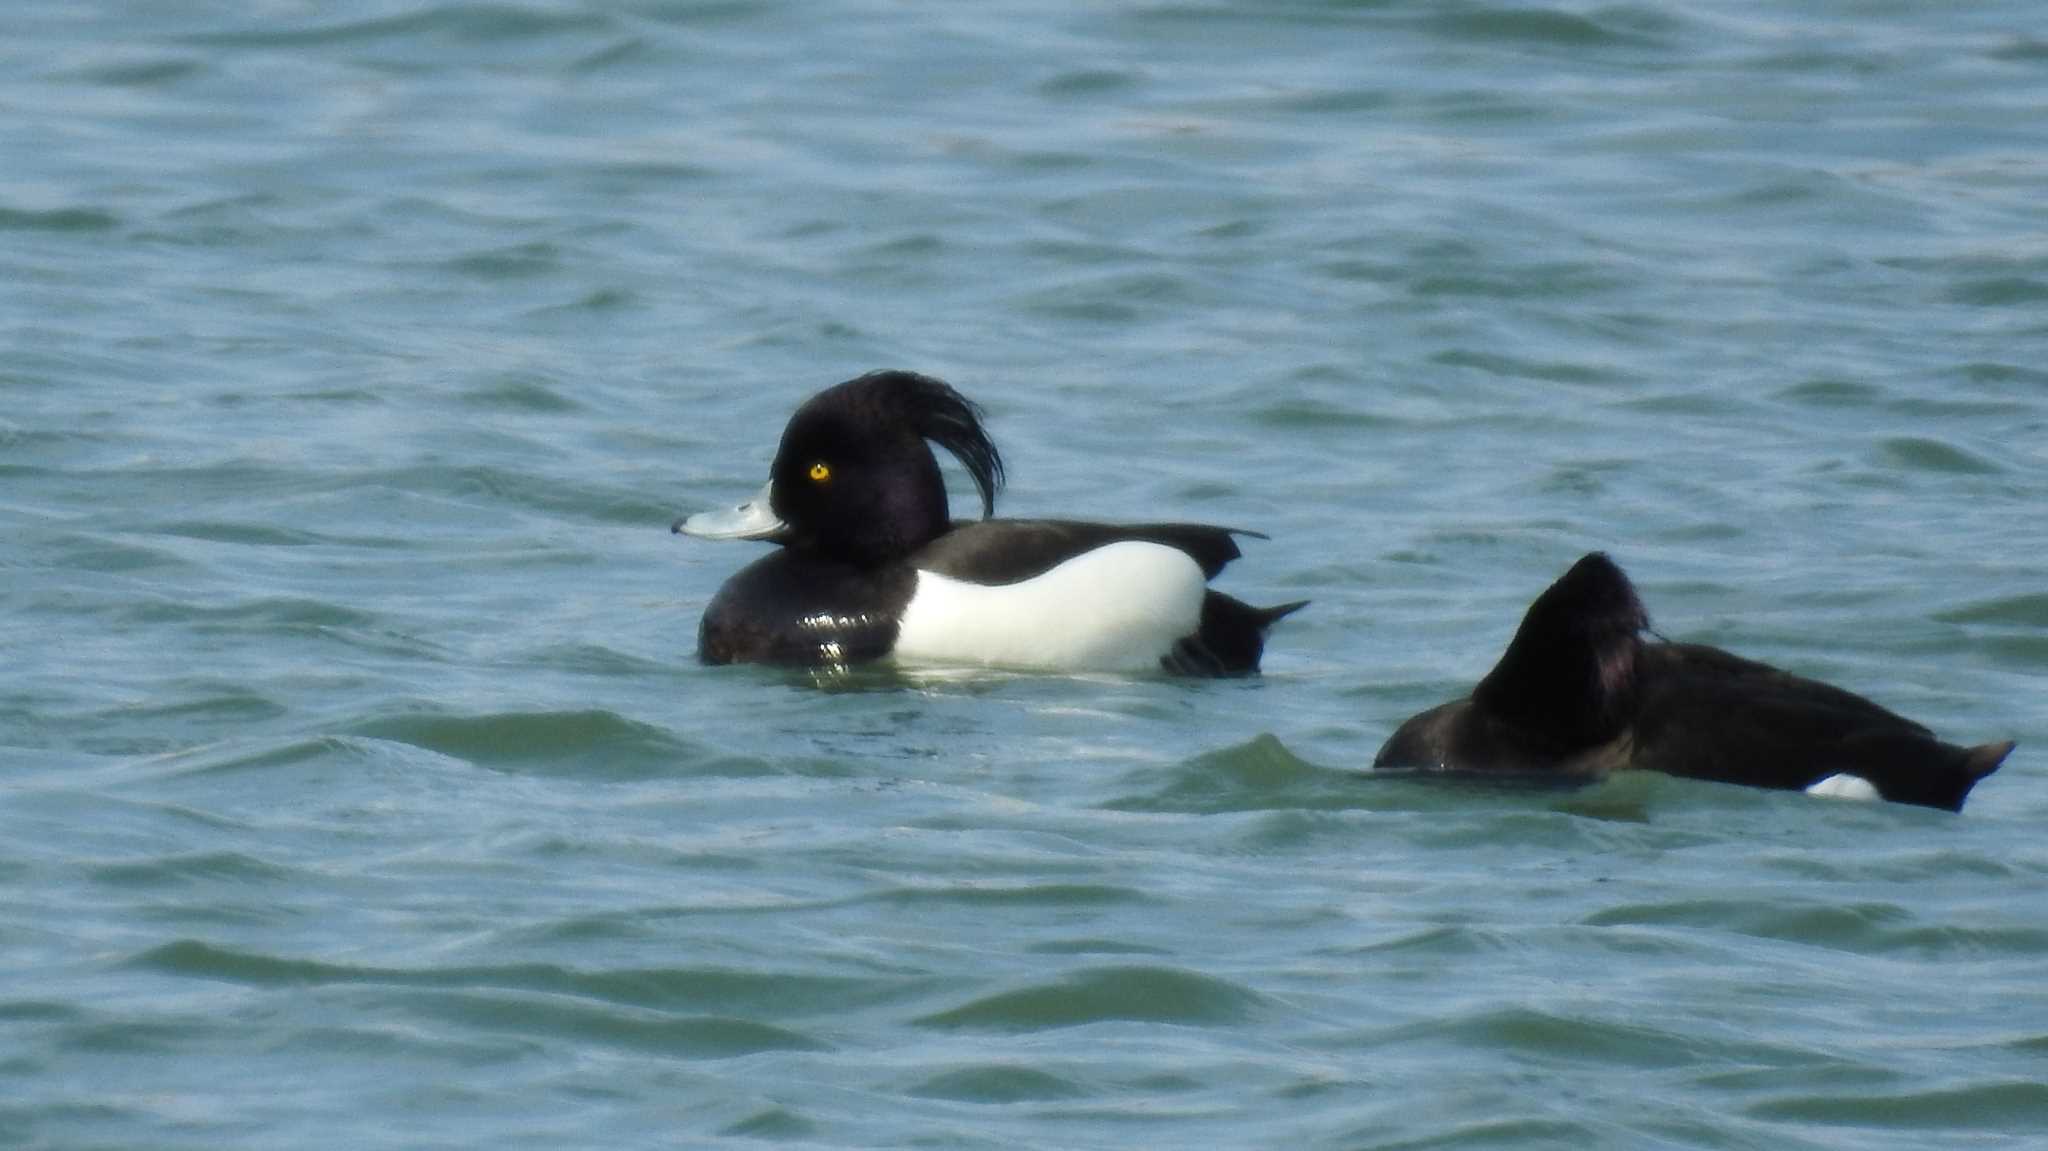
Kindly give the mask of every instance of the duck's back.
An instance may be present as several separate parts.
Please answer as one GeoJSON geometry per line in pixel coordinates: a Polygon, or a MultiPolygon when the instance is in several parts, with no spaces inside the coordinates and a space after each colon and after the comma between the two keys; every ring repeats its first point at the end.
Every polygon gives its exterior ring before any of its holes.
{"type": "Polygon", "coordinates": [[[1639,657],[1639,708],[1631,725],[1631,765],[1673,774],[1775,788],[1805,789],[1835,777],[1866,780],[1883,798],[1953,809],[1960,806],[1971,785],[1999,764],[2010,744],[1966,749],[1938,740],[1929,729],[1851,692],[1701,644],[1645,644],[1639,657]]]}
{"type": "Polygon", "coordinates": [[[1213,578],[1241,553],[1233,536],[1254,533],[1207,525],[1179,523],[1120,524],[1050,519],[990,519],[960,524],[921,548],[909,561],[916,567],[958,580],[987,585],[1011,584],[1034,577],[1084,553],[1120,542],[1155,543],[1184,553],[1198,565],[1205,578],[1213,578]]]}

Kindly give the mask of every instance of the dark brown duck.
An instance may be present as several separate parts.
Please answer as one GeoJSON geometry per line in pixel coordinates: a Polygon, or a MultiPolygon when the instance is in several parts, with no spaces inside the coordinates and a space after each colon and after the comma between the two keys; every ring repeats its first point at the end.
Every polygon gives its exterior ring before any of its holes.
{"type": "Polygon", "coordinates": [[[1407,719],[1379,751],[1374,766],[1599,777],[1616,770],[1637,769],[1752,786],[1856,795],[1958,811],[1975,784],[1996,770],[2015,745],[2010,741],[1963,747],[1939,741],[1929,729],[1850,692],[1705,645],[1645,639],[1649,618],[1626,574],[1603,553],[1586,555],[1533,602],[1502,658],[1469,695],[1407,719]]]}

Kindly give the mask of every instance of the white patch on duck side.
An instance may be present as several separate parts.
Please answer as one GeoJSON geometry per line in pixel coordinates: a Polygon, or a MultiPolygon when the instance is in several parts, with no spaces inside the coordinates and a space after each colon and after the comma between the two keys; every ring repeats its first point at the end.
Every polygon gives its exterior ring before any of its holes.
{"type": "Polygon", "coordinates": [[[1837,773],[1824,778],[1806,788],[1805,794],[1831,798],[1870,801],[1878,800],[1882,798],[1875,786],[1867,779],[1848,773],[1837,773]]]}
{"type": "Polygon", "coordinates": [[[901,662],[1062,671],[1157,671],[1160,657],[1198,628],[1207,581],[1198,563],[1179,549],[1143,541],[1121,541],[1090,550],[1030,579],[1007,585],[980,585],[919,569],[916,589],[902,617],[893,655],[901,662]]]}

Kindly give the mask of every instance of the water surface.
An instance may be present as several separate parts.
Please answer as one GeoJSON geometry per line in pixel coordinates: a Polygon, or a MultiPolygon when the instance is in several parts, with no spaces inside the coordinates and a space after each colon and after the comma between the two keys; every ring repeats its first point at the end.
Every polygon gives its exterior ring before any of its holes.
{"type": "Polygon", "coordinates": [[[2034,5],[1425,3],[979,4],[584,2],[169,5],[16,3],[0,26],[0,883],[0,1144],[33,1148],[634,1147],[2028,1148],[2048,1126],[2048,775],[2048,34],[2034,5]],[[757,548],[674,540],[669,520],[757,488],[788,410],[815,389],[880,365],[937,373],[984,403],[1012,470],[1007,513],[1207,520],[1269,532],[1220,582],[1253,602],[1316,601],[1275,635],[1264,678],[1216,684],[1144,678],[813,676],[696,664],[693,629],[707,599],[757,548]],[[2022,742],[1961,817],[1647,778],[1575,792],[1437,785],[1362,771],[1396,722],[1482,675],[1534,593],[1587,549],[1606,548],[1635,575],[1660,627],[1862,690],[1957,740],[2022,742]]]}

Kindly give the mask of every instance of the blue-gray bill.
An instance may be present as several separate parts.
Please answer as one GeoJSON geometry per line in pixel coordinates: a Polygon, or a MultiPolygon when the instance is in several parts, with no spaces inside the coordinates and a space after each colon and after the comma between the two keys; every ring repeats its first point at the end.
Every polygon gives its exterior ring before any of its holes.
{"type": "Polygon", "coordinates": [[[787,525],[776,515],[771,506],[772,481],[762,488],[753,499],[732,508],[698,513],[678,521],[672,527],[672,531],[701,538],[719,540],[759,540],[775,538],[786,530],[787,525]]]}

